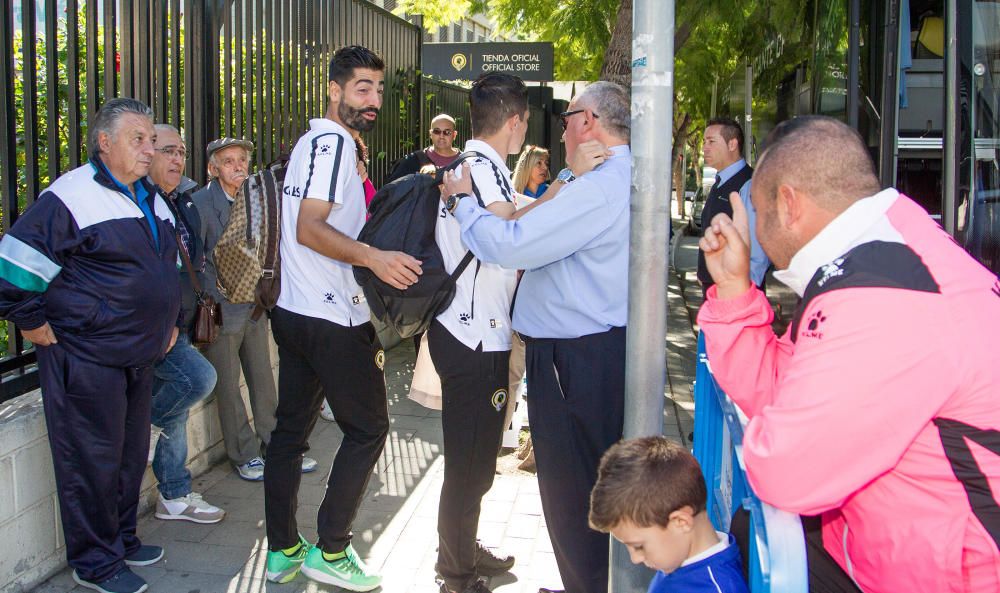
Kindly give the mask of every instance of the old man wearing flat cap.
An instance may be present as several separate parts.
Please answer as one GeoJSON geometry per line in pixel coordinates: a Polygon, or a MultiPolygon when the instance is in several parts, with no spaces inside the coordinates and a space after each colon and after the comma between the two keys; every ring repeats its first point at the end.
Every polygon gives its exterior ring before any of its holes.
{"type": "MultiPolygon", "coordinates": [[[[218,288],[214,249],[229,219],[232,204],[248,174],[254,145],[251,141],[235,138],[220,138],[207,145],[209,184],[192,196],[202,221],[201,235],[207,257],[204,279],[205,287],[223,307],[223,325],[218,339],[204,349],[204,354],[216,369],[218,376],[215,392],[227,456],[241,478],[251,481],[262,481],[264,466],[263,453],[275,424],[277,397],[269,349],[269,324],[266,315],[255,321],[250,318],[254,304],[235,304],[227,301],[218,288]],[[246,380],[254,422],[252,428],[240,389],[241,368],[246,380]]],[[[315,460],[305,459],[303,471],[315,470],[315,460]]]]}

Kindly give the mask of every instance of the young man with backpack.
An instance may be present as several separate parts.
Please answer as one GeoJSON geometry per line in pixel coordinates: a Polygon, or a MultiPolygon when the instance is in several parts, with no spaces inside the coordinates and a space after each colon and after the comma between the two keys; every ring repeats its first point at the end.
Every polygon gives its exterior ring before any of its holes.
{"type": "MultiPolygon", "coordinates": [[[[442,382],[442,415],[445,467],[438,517],[439,550],[436,568],[441,578],[440,593],[486,593],[490,591],[479,577],[500,575],[514,565],[514,557],[498,557],[476,540],[482,498],[492,485],[505,422],[505,409],[508,402],[508,370],[511,347],[510,309],[517,278],[516,271],[475,259],[458,277],[454,299],[428,330],[429,351],[442,382]]],[[[466,160],[476,196],[483,207],[499,217],[510,218],[515,212],[511,173],[505,163],[507,155],[519,153],[525,137],[529,113],[525,85],[518,77],[492,72],[479,78],[469,92],[473,138],[465,144],[465,153],[479,153],[466,160]]],[[[452,272],[469,251],[462,241],[460,225],[449,211],[452,200],[440,211],[435,234],[447,271],[452,272]]]]}
{"type": "Polygon", "coordinates": [[[385,282],[402,290],[416,282],[421,272],[420,262],[404,253],[378,250],[355,240],[365,221],[365,199],[352,132],[371,131],[381,107],[385,64],[379,56],[365,47],[349,46],[337,50],[329,66],[329,104],[324,118],[314,119],[293,150],[284,181],[281,223],[281,292],[272,316],[274,337],[279,349],[279,401],[264,474],[268,552],[266,578],[274,582],[289,582],[300,570],[311,579],[355,591],[368,591],[379,586],[382,578],[366,567],[351,544],[351,527],[374,466],[382,451],[389,424],[383,367],[384,354],[372,326],[368,306],[352,272],[352,265],[367,267],[385,282]],[[327,493],[318,511],[318,543],[311,547],[298,532],[295,515],[301,463],[323,399],[329,403],[344,437],[329,475],[327,493]]]}

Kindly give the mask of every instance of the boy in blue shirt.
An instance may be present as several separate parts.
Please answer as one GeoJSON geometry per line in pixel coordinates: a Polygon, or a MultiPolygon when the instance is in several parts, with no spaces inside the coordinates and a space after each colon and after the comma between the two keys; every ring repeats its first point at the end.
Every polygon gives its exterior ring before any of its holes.
{"type": "Polygon", "coordinates": [[[601,461],[597,482],[591,493],[590,525],[595,530],[610,533],[627,547],[633,563],[643,563],[657,572],[650,584],[649,593],[749,593],[743,573],[739,551],[732,536],[715,530],[706,513],[706,487],[698,462],[685,448],[665,438],[657,436],[619,442],[607,451],[601,461]]]}

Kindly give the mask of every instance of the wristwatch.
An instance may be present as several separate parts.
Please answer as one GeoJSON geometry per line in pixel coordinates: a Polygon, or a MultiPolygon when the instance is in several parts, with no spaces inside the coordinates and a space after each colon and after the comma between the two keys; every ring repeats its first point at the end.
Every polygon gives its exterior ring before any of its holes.
{"type": "Polygon", "coordinates": [[[567,168],[563,168],[558,174],[555,181],[559,181],[565,184],[567,184],[575,180],[576,178],[571,169],[567,168]]]}
{"type": "Polygon", "coordinates": [[[453,213],[457,206],[461,198],[469,196],[468,194],[462,193],[453,194],[448,197],[445,204],[447,210],[451,213],[453,213]]]}

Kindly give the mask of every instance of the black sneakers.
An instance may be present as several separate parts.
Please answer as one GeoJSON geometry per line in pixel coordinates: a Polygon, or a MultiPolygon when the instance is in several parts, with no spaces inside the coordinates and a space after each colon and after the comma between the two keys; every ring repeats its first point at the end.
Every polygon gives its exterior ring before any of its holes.
{"type": "Polygon", "coordinates": [[[444,582],[440,582],[440,593],[492,593],[483,580],[478,579],[463,587],[461,591],[456,591],[454,592],[449,589],[444,582]]]}
{"type": "Polygon", "coordinates": [[[477,541],[476,562],[477,572],[483,576],[498,576],[507,572],[512,568],[515,563],[515,559],[512,555],[498,556],[488,548],[484,547],[481,542],[477,541]]]}

